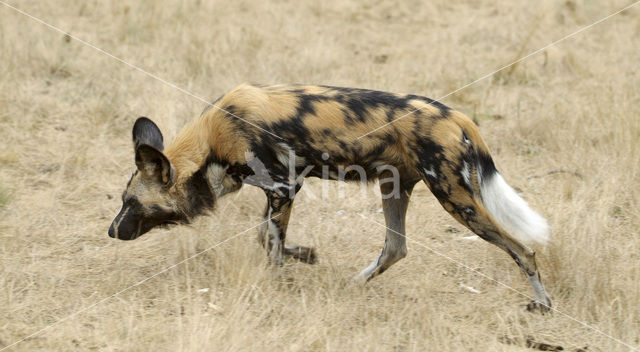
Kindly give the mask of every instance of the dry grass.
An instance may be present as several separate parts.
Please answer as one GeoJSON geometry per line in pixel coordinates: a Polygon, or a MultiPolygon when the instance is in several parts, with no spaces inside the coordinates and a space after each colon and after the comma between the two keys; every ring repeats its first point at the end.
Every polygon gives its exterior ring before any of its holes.
{"type": "MultiPolygon", "coordinates": [[[[381,221],[380,202],[370,191],[365,198],[351,185],[347,199],[337,199],[334,183],[326,200],[303,193],[296,202],[289,234],[292,242],[317,245],[321,261],[315,267],[291,262],[277,270],[268,267],[251,231],[63,322],[13,347],[17,350],[189,351],[193,350],[378,351],[513,351],[525,348],[499,343],[500,336],[527,336],[573,349],[587,345],[590,351],[624,351],[628,348],[557,313],[545,316],[522,313],[519,306],[528,300],[411,242],[408,257],[365,287],[344,286],[344,279],[366,266],[376,255],[383,242],[383,230],[358,214],[381,221]],[[460,289],[460,283],[482,291],[478,295],[460,289]]],[[[0,348],[258,223],[264,200],[260,191],[250,186],[220,202],[217,212],[191,226],[153,232],[132,243],[108,239],[106,231],[119,206],[119,196],[133,168],[130,129],[136,116],[147,115],[159,122],[168,140],[203,108],[203,103],[0,5],[0,348]]],[[[289,0],[268,2],[106,1],[77,2],[61,1],[16,1],[20,8],[199,95],[213,99],[242,81],[269,83],[297,82],[363,87],[439,97],[512,60],[621,8],[627,1],[504,1],[499,7],[475,2],[360,2],[326,1],[306,4],[289,0]]],[[[448,98],[445,103],[476,116],[503,174],[553,224],[554,240],[547,248],[537,248],[543,278],[558,309],[632,345],[640,346],[640,80],[638,66],[640,59],[640,8],[635,8],[448,98]],[[564,173],[528,178],[559,167],[581,172],[583,179],[564,173]]],[[[448,216],[422,184],[416,191],[409,209],[408,236],[519,290],[529,293],[527,282],[506,254],[486,243],[461,239],[470,234],[448,216]]],[[[310,182],[304,186],[319,195],[321,182],[310,182]]]]}

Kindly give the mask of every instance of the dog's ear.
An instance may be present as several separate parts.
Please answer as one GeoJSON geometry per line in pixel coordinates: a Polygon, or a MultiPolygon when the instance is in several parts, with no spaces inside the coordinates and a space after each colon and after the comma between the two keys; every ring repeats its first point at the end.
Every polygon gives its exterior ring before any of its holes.
{"type": "Polygon", "coordinates": [[[149,119],[145,117],[139,117],[134,124],[132,133],[133,137],[134,148],[137,155],[137,150],[139,146],[143,145],[147,145],[152,147],[161,152],[164,148],[163,141],[163,137],[161,131],[155,123],[149,119]]]}
{"type": "Polygon", "coordinates": [[[161,184],[164,188],[168,188],[172,186],[175,180],[175,172],[173,167],[167,157],[160,151],[151,145],[141,144],[136,148],[135,155],[135,162],[138,169],[144,178],[161,184]]]}
{"type": "Polygon", "coordinates": [[[163,187],[168,188],[173,184],[175,177],[174,169],[168,159],[161,151],[164,149],[162,133],[156,124],[146,117],[139,117],[134,124],[132,133],[135,152],[135,162],[138,169],[142,174],[144,178],[156,182],[161,183],[163,187]]]}

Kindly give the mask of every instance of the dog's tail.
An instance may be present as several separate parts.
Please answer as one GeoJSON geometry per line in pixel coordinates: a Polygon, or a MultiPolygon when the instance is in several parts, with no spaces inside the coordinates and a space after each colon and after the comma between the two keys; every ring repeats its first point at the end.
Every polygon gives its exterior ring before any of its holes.
{"type": "Polygon", "coordinates": [[[500,174],[495,169],[490,174],[483,171],[481,181],[481,195],[484,206],[494,219],[508,232],[524,242],[534,242],[542,244],[546,244],[550,239],[550,229],[545,219],[529,207],[529,205],[508,185],[500,174]]]}
{"type": "Polygon", "coordinates": [[[489,213],[504,230],[521,241],[529,243],[533,242],[542,244],[546,244],[550,240],[551,232],[546,220],[536,212],[530,208],[526,201],[519,196],[514,189],[507,184],[496,168],[486,144],[481,137],[475,125],[471,124],[461,126],[470,140],[472,149],[471,154],[475,162],[478,181],[482,203],[489,213]]]}

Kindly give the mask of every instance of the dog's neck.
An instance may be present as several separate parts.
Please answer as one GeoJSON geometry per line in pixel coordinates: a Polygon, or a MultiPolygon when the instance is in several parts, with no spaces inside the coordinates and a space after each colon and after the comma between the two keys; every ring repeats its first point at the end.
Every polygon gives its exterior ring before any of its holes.
{"type": "Polygon", "coordinates": [[[181,184],[179,185],[181,189],[179,190],[182,194],[182,203],[180,207],[182,212],[186,215],[187,219],[189,219],[202,214],[208,211],[213,210],[216,199],[215,193],[207,179],[205,166],[194,173],[181,184]]]}
{"type": "Polygon", "coordinates": [[[175,169],[177,183],[184,182],[202,168],[213,162],[225,165],[241,164],[245,162],[244,152],[249,149],[246,139],[234,133],[233,124],[228,116],[224,116],[222,112],[213,109],[186,125],[179,133],[171,144],[163,151],[175,169]]]}

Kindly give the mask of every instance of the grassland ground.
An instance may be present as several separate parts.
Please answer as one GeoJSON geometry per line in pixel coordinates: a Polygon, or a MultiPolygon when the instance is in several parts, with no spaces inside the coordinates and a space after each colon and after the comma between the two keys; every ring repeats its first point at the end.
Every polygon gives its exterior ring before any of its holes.
{"type": "MultiPolygon", "coordinates": [[[[346,186],[346,197],[338,197],[338,184],[329,184],[326,198],[322,194],[323,181],[311,180],[296,201],[287,237],[292,242],[316,247],[320,259],[316,266],[287,262],[283,268],[270,268],[252,230],[13,346],[12,350],[190,351],[199,350],[234,351],[272,350],[291,351],[525,351],[525,346],[501,343],[502,336],[540,340],[570,349],[589,346],[588,351],[630,351],[629,347],[560,314],[536,315],[521,311],[528,299],[455,263],[462,263],[520,291],[530,293],[526,280],[506,254],[472,235],[445,212],[423,184],[415,189],[408,213],[409,255],[382,275],[364,286],[344,285],[344,280],[373,261],[384,241],[384,230],[369,220],[383,221],[379,198],[369,189],[364,196],[355,185],[346,186]]],[[[264,193],[250,186],[220,201],[216,211],[191,226],[153,232],[133,242],[114,241],[106,232],[120,205],[120,194],[134,167],[130,132],[137,116],[152,117],[170,141],[184,124],[202,112],[204,103],[0,4],[0,349],[261,222],[264,193]]],[[[440,97],[487,73],[626,6],[629,1],[503,1],[498,4],[471,1],[325,1],[321,2],[263,1],[24,1],[10,2],[17,7],[193,93],[213,100],[241,82],[322,84],[375,89],[440,97]]],[[[640,347],[640,78],[640,6],[629,9],[592,28],[448,97],[443,103],[475,117],[502,174],[553,226],[553,239],[547,247],[536,247],[541,274],[557,309],[632,346],[640,347]]]]}

